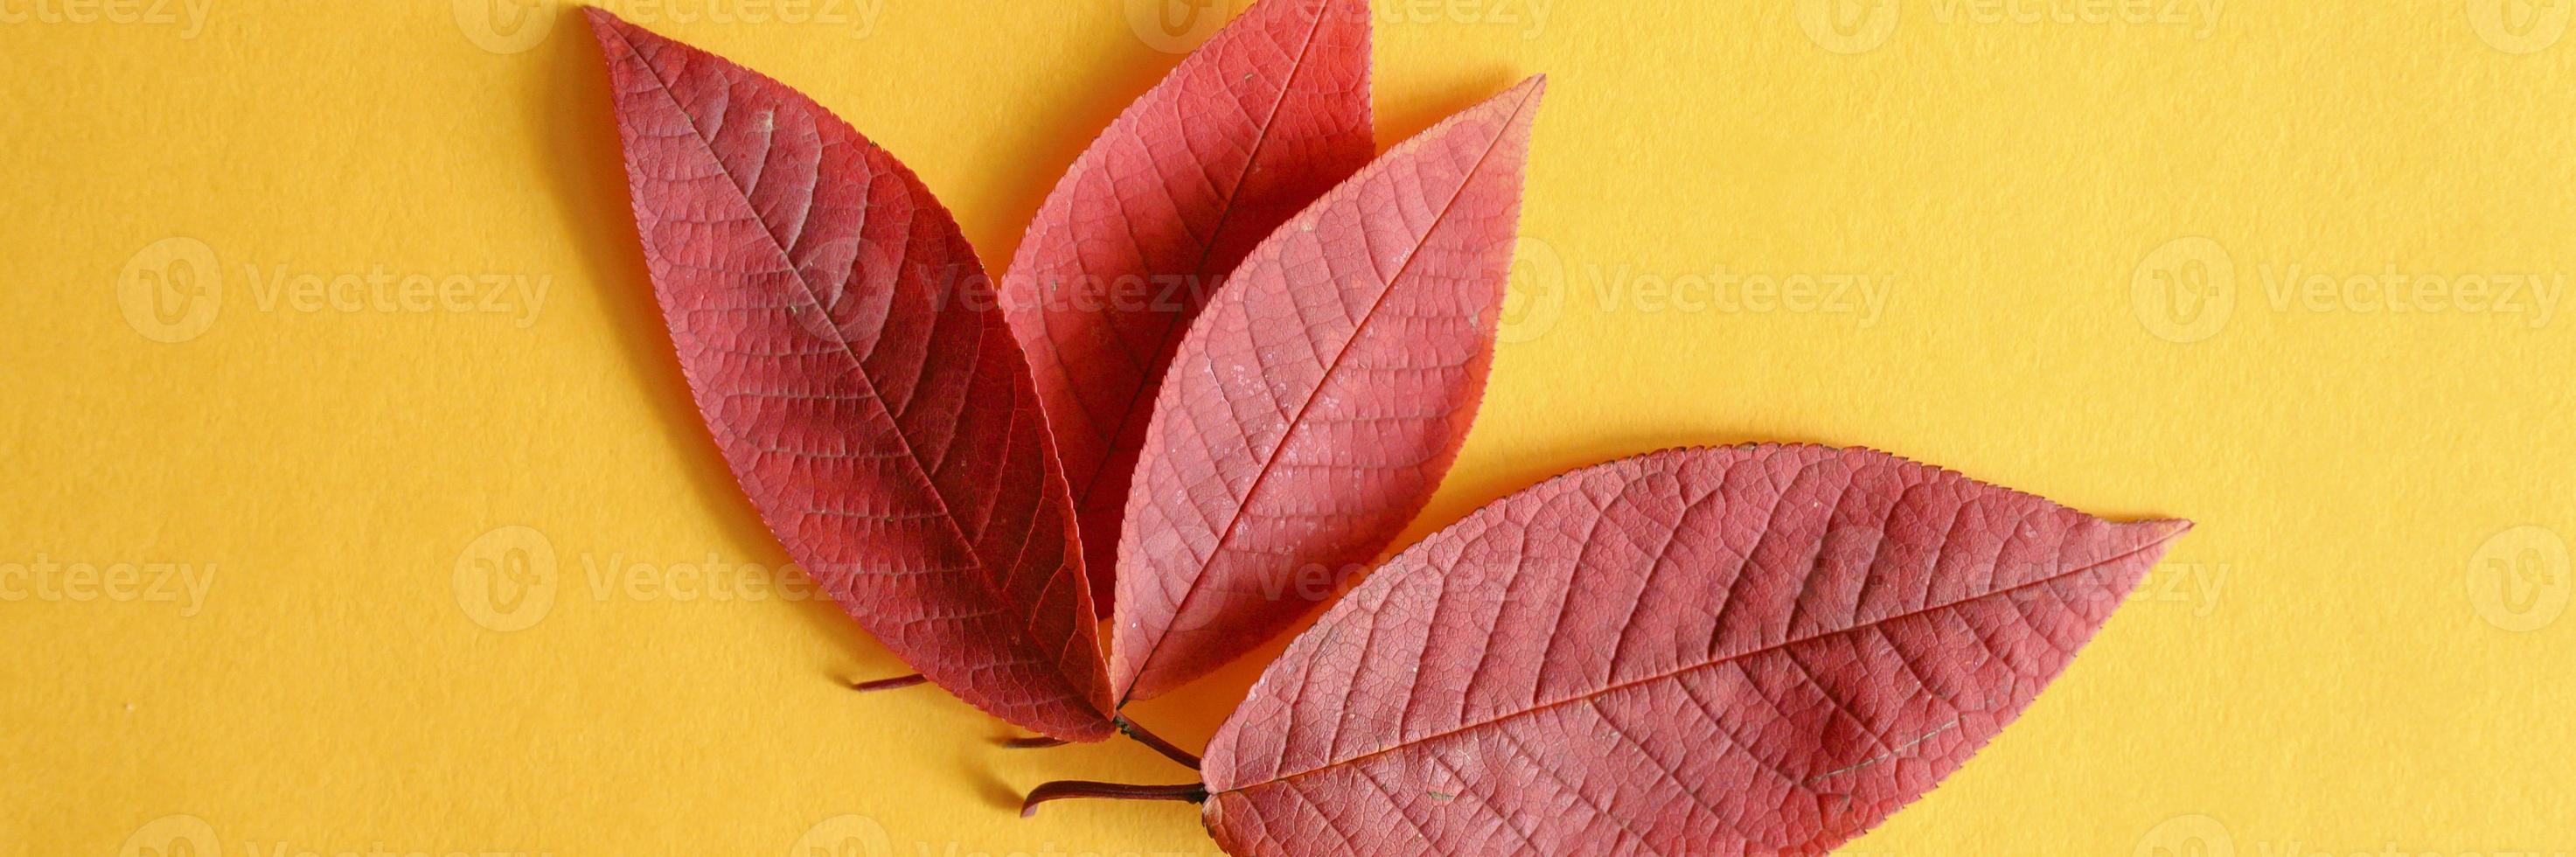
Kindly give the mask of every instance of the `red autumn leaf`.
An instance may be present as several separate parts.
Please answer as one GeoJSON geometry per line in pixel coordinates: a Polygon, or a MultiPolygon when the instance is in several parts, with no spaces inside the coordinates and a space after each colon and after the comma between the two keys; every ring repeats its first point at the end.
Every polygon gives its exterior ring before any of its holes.
{"type": "Polygon", "coordinates": [[[998,717],[1060,739],[1097,740],[1111,734],[1108,691],[1066,489],[1022,357],[999,311],[969,298],[968,290],[987,287],[980,264],[948,213],[907,168],[811,100],[770,78],[651,33],[595,8],[587,10],[610,70],[637,222],[656,291],[697,406],[745,492],[794,559],[894,653],[944,687],[998,717]]]}
{"type": "Polygon", "coordinates": [[[1566,853],[1823,854],[1926,792],[2017,716],[2116,608],[2187,522],[2106,523],[2042,500],[1871,451],[1765,446],[1667,451],[1581,470],[1502,500],[1396,557],[1291,646],[1214,738],[1206,759],[1207,825],[1237,855],[1566,853]]]}
{"type": "Polygon", "coordinates": [[[1141,455],[1119,548],[1118,611],[1111,675],[1121,703],[1155,696],[1222,665],[1284,630],[1320,600],[1307,580],[1374,559],[1425,504],[1453,461],[1483,393],[1517,224],[1523,163],[1544,80],[1535,78],[1400,145],[1287,223],[1253,252],[1194,324],[1171,367],[1141,455]]]}
{"type": "Polygon", "coordinates": [[[1110,608],[1120,523],[1154,395],[1179,340],[1217,282],[1281,223],[1368,162],[1374,150],[1370,111],[1368,8],[1363,0],[1265,0],[1228,25],[1125,111],[1074,164],[1039,211],[1005,279],[1002,301],[1030,363],[1076,501],[1097,607],[1110,608]]]}

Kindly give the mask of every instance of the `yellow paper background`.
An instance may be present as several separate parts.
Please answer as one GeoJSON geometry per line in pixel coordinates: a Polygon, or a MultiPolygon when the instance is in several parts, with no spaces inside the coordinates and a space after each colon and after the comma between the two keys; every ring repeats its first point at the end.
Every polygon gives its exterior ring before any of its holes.
{"type": "MultiPolygon", "coordinates": [[[[1382,145],[1531,72],[1554,76],[1535,144],[1514,307],[1486,406],[1458,469],[1408,540],[1559,469],[1668,445],[1781,439],[1879,447],[2111,516],[2184,515],[2202,523],[2025,718],[1932,795],[1847,850],[1858,854],[2235,854],[2576,852],[2576,639],[2565,538],[2576,534],[2576,307],[2558,304],[2576,262],[2576,50],[2565,2],[2223,3],[2026,1],[2001,14],[1934,0],[1825,2],[1378,1],[1382,145]],[[1820,285],[1815,300],[1711,300],[1717,272],[1820,285]],[[2394,278],[2413,313],[2347,277],[2394,278]],[[2316,271],[2337,278],[2323,294],[2277,291],[2316,271]],[[1849,274],[1889,296],[1875,311],[1856,297],[1849,274]]],[[[782,564],[689,410],[639,263],[596,49],[570,12],[470,3],[1,0],[0,324],[0,854],[339,853],[816,854],[1160,853],[1212,849],[1184,806],[1069,803],[1022,822],[1016,793],[1050,778],[1176,783],[1186,774],[1127,744],[1021,753],[990,746],[1006,729],[930,688],[863,698],[836,684],[903,668],[827,605],[742,594],[740,563],[782,564]],[[297,305],[295,279],[473,276],[474,299],[354,310],[297,305]],[[485,312],[483,277],[547,287],[485,312]],[[489,559],[536,589],[491,589],[489,559]]],[[[1176,60],[1142,0],[677,0],[612,8],[803,88],[917,167],[996,264],[1056,176],[1102,125],[1176,60]]],[[[1136,715],[1195,746],[1255,674],[1248,664],[1136,715]]]]}

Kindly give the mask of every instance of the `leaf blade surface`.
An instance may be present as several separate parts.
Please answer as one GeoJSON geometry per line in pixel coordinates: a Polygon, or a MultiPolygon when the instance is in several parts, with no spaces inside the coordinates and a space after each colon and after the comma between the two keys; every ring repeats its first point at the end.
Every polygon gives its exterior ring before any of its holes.
{"type": "Polygon", "coordinates": [[[1105,674],[1065,487],[1019,351],[998,311],[968,298],[984,285],[982,268],[949,214],[908,169],[827,110],[781,83],[590,8],[587,12],[609,66],[634,210],[656,293],[694,401],[742,489],[784,547],[838,604],[900,658],[958,696],[1002,719],[1059,738],[1096,741],[1111,734],[1105,674]]]}
{"type": "Polygon", "coordinates": [[[1401,144],[1281,227],[1255,251],[1192,326],[1160,391],[1119,543],[1119,616],[1112,657],[1113,684],[1121,701],[1151,698],[1228,662],[1282,631],[1331,593],[1322,583],[1373,559],[1419,513],[1453,461],[1483,395],[1518,220],[1523,164],[1544,79],[1535,77],[1401,144]]]}
{"type": "Polygon", "coordinates": [[[1110,605],[1120,525],[1157,388],[1188,325],[1226,274],[1280,224],[1367,163],[1375,151],[1371,125],[1369,11],[1363,0],[1262,0],[1228,24],[1123,112],[1075,162],[1037,213],[1005,277],[1001,300],[1031,364],[1077,504],[1096,601],[1105,612],[1110,605]]]}
{"type": "Polygon", "coordinates": [[[1652,854],[1816,854],[1859,834],[1932,787],[2012,720],[2061,669],[2188,524],[2176,521],[2116,524],[1874,451],[1765,446],[1674,450],[1583,469],[1499,501],[1396,557],[1289,647],[1212,741],[1206,759],[1209,827],[1231,853],[1565,853],[1613,849],[1652,854]]]}

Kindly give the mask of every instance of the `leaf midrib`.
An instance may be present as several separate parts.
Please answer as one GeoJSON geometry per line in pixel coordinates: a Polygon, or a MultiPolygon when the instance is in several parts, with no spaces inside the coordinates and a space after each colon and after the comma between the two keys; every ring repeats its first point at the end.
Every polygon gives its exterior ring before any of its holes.
{"type": "MultiPolygon", "coordinates": [[[[1208,267],[1233,215],[1239,210],[1244,184],[1270,141],[1280,113],[1300,74],[1305,71],[1306,61],[1328,11],[1322,11],[1309,30],[1263,123],[1250,153],[1201,248],[1200,257],[1191,270],[1192,277],[1203,278],[1208,275],[1208,267]]],[[[1113,453],[1151,391],[1158,391],[1162,378],[1168,375],[1177,332],[1181,329],[1183,316],[1197,313],[1166,312],[1162,332],[1154,341],[1155,352],[1138,367],[1147,378],[1132,391],[1115,428],[1103,437],[1103,450],[1113,453]],[[1163,363],[1159,371],[1153,364],[1163,363]]],[[[1115,456],[1105,454],[1087,477],[1079,498],[1087,508],[1091,496],[1112,469],[1110,465],[1115,456]]]]}
{"type": "MultiPolygon", "coordinates": [[[[1381,306],[1405,278],[1424,247],[1440,229],[1464,193],[1482,175],[1487,161],[1538,96],[1536,89],[1526,92],[1512,113],[1497,125],[1497,133],[1461,180],[1394,274],[1386,278],[1386,285],[1321,374],[1276,444],[1263,459],[1262,468],[1236,507],[1205,560],[1200,563],[1189,588],[1172,612],[1176,623],[1205,588],[1206,571],[1220,557],[1276,467],[1279,455],[1293,443],[1306,424],[1306,417],[1326,385],[1333,379],[1353,347],[1363,339],[1381,306]]],[[[1146,675],[1162,652],[1169,633],[1168,627],[1160,633],[1136,673],[1138,679],[1146,675]]],[[[1133,680],[1118,701],[1122,708],[1133,694],[1133,680]]]]}
{"type": "MultiPolygon", "coordinates": [[[[818,313],[829,323],[830,315],[814,285],[776,234],[768,228],[768,223],[750,199],[751,191],[743,186],[740,178],[724,166],[723,158],[715,156],[715,144],[698,122],[697,117],[674,95],[670,81],[663,77],[659,68],[641,52],[623,29],[611,28],[628,52],[653,78],[658,92],[666,98],[700,141],[702,147],[737,191],[736,197],[744,206],[752,221],[762,225],[761,233],[766,237],[818,313]]],[[[838,335],[838,328],[833,327],[834,336],[828,337],[850,359],[853,370],[849,373],[867,387],[869,398],[892,425],[891,433],[902,448],[913,473],[936,508],[942,524],[975,563],[978,571],[990,571],[988,562],[976,541],[968,538],[921,456],[866,369],[866,364],[845,337],[838,335]]],[[[1045,647],[1036,637],[1031,623],[1036,619],[1033,611],[1019,618],[1018,643],[1033,653],[1045,651],[1045,647]]],[[[998,588],[990,573],[969,575],[995,604],[1014,604],[1014,600],[998,588]]],[[[1059,661],[1048,665],[1066,682],[1067,698],[1090,702],[1075,687],[1059,661]]],[[[818,183],[823,180],[821,150],[818,145],[816,175],[818,183]]],[[[786,89],[784,84],[773,81],[776,85],[786,89]]],[[[1020,548],[1025,551],[1025,540],[1020,548]]],[[[758,74],[745,69],[748,74],[758,74]]]]}
{"type": "Polygon", "coordinates": [[[1354,764],[1389,753],[1426,744],[1567,705],[1593,700],[1623,690],[1675,678],[1681,675],[1780,650],[1913,617],[1954,608],[2056,582],[2116,563],[2153,549],[2177,538],[2181,532],[2171,532],[2115,556],[2047,577],[1940,604],[1887,616],[1871,621],[1714,658],[1659,673],[1606,686],[1413,739],[1407,739],[1373,751],[1227,789],[1218,794],[1236,794],[1283,783],[1312,774],[1354,764]]]}

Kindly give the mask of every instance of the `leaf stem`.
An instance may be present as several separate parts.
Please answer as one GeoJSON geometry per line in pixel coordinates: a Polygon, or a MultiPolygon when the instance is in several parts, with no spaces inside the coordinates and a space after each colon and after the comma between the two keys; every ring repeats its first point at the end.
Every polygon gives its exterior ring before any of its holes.
{"type": "MultiPolygon", "coordinates": [[[[1199,758],[1121,716],[1112,719],[1119,732],[1173,761],[1196,771],[1202,762],[1199,758]]],[[[914,674],[898,677],[852,683],[851,688],[861,692],[883,692],[916,686],[929,682],[925,675],[914,674]]],[[[1003,746],[1013,749],[1042,749],[1063,746],[1071,742],[1045,736],[1028,736],[1004,740],[1003,746]]]]}
{"type": "Polygon", "coordinates": [[[1209,796],[1203,783],[1193,783],[1165,786],[1147,786],[1078,781],[1058,781],[1040,785],[1026,796],[1021,814],[1023,818],[1034,817],[1038,805],[1055,800],[1082,798],[1125,800],[1158,800],[1203,803],[1209,796]]]}
{"type": "Polygon", "coordinates": [[[1121,733],[1173,761],[1196,771],[1202,766],[1200,758],[1159,737],[1121,715],[1113,720],[1121,733]]]}
{"type": "Polygon", "coordinates": [[[928,682],[926,676],[918,674],[899,677],[852,683],[852,689],[862,692],[877,692],[894,690],[916,686],[928,682]]]}

